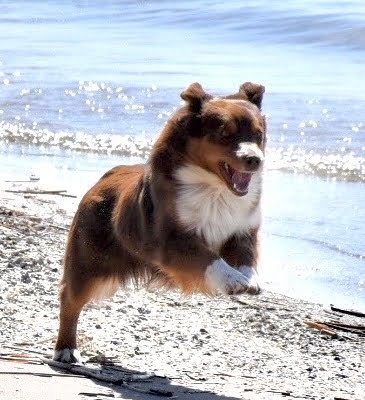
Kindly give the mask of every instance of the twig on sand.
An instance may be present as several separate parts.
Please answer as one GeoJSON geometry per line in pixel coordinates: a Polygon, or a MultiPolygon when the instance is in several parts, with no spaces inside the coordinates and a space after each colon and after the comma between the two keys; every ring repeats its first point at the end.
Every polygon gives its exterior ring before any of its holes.
{"type": "Polygon", "coordinates": [[[61,193],[62,194],[58,194],[62,197],[77,198],[77,197],[78,196],[74,195],[61,193]]]}
{"type": "Polygon", "coordinates": [[[46,364],[50,366],[72,372],[77,375],[81,375],[98,380],[109,383],[118,384],[124,383],[124,379],[120,376],[116,377],[117,376],[109,376],[102,374],[100,370],[95,368],[92,368],[77,364],[71,364],[55,361],[44,357],[40,359],[46,364]]]}
{"type": "Polygon", "coordinates": [[[331,320],[333,321],[327,322],[325,323],[328,325],[332,324],[335,325],[337,327],[342,327],[356,330],[363,331],[365,332],[365,325],[360,325],[346,324],[340,323],[342,322],[331,320]]]}
{"type": "Polygon", "coordinates": [[[0,371],[0,375],[29,375],[43,377],[62,377],[81,378],[86,378],[86,377],[81,375],[65,374],[56,374],[48,373],[34,372],[14,371],[0,371]]]}
{"type": "Polygon", "coordinates": [[[113,374],[110,374],[110,371],[105,370],[101,369],[92,368],[81,365],[75,364],[69,364],[56,361],[46,358],[40,359],[46,364],[53,367],[69,371],[75,374],[80,375],[94,379],[104,382],[113,384],[120,385],[130,390],[142,393],[159,396],[161,397],[176,398],[172,392],[158,389],[151,388],[147,389],[138,388],[127,383],[127,380],[123,374],[115,374],[115,370],[113,374]]]}
{"type": "Polygon", "coordinates": [[[33,190],[29,189],[23,190],[12,190],[8,189],[10,190],[5,190],[5,192],[13,193],[28,194],[51,194],[56,195],[67,192],[67,190],[33,190]]]}
{"type": "Polygon", "coordinates": [[[242,305],[245,306],[255,308],[260,308],[256,305],[252,303],[254,302],[248,301],[244,301],[234,296],[231,296],[231,301],[242,305]]]}
{"type": "Polygon", "coordinates": [[[12,354],[1,354],[0,357],[1,360],[8,361],[23,363],[30,364],[41,364],[41,362],[39,359],[30,357],[28,355],[28,357],[22,354],[10,355],[12,354]]]}
{"type": "Polygon", "coordinates": [[[25,349],[21,347],[7,345],[3,345],[4,348],[7,348],[18,351],[26,351],[26,352],[40,355],[44,356],[44,352],[35,350],[28,349],[25,349]]]}
{"type": "Polygon", "coordinates": [[[355,338],[342,334],[337,333],[334,329],[349,333],[357,334],[358,336],[365,337],[365,327],[356,325],[348,325],[335,322],[322,321],[316,321],[304,320],[303,322],[308,326],[318,330],[323,334],[330,336],[333,338],[343,338],[351,340],[356,340],[355,338]]]}
{"type": "Polygon", "coordinates": [[[30,183],[39,181],[39,178],[32,178],[34,179],[26,180],[5,180],[5,183],[30,183]]]}
{"type": "Polygon", "coordinates": [[[332,330],[326,325],[325,324],[316,322],[317,321],[304,320],[303,322],[308,326],[318,330],[323,334],[336,338],[338,337],[338,334],[334,331],[332,330]]]}
{"type": "Polygon", "coordinates": [[[57,195],[65,197],[77,198],[77,196],[69,194],[67,194],[67,190],[32,190],[28,189],[30,190],[5,190],[5,192],[11,193],[22,194],[26,194],[45,195],[57,195]]]}
{"type": "Polygon", "coordinates": [[[279,394],[283,396],[290,396],[291,398],[292,392],[290,391],[282,390],[268,389],[270,390],[266,390],[266,392],[271,393],[279,394]]]}
{"type": "Polygon", "coordinates": [[[208,378],[202,377],[195,377],[192,375],[188,373],[186,373],[184,374],[192,380],[197,381],[206,381],[207,379],[208,378]]]}
{"type": "Polygon", "coordinates": [[[343,324],[339,323],[329,322],[324,322],[324,324],[330,328],[338,329],[338,330],[350,333],[354,333],[360,336],[365,336],[365,328],[364,326],[352,325],[343,324]]]}
{"type": "Polygon", "coordinates": [[[69,228],[61,226],[54,224],[47,224],[47,226],[57,229],[65,231],[69,231],[69,228]]]}
{"type": "Polygon", "coordinates": [[[365,313],[360,312],[358,311],[352,310],[348,310],[335,307],[331,305],[331,310],[337,312],[344,314],[360,317],[365,318],[365,313]]]}

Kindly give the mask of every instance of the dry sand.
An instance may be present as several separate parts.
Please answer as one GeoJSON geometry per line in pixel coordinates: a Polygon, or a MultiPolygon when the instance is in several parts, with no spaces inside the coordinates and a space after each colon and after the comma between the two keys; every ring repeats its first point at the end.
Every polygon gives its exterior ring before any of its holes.
{"type": "MultiPolygon", "coordinates": [[[[160,376],[136,385],[145,389],[164,388],[180,399],[276,399],[285,398],[308,399],[365,399],[365,330],[363,335],[336,330],[337,336],[329,335],[307,326],[304,320],[333,321],[355,325],[365,325],[365,318],[348,316],[327,310],[320,305],[293,299],[267,291],[258,297],[206,298],[201,295],[183,299],[177,292],[153,293],[131,288],[127,291],[120,291],[111,299],[99,304],[91,304],[82,313],[79,328],[80,350],[86,359],[100,353],[117,359],[125,368],[160,376]]],[[[62,270],[62,260],[68,225],[79,200],[60,196],[9,193],[0,190],[0,315],[1,321],[0,344],[2,357],[7,354],[26,353],[31,349],[51,356],[58,326],[58,284],[62,270]]],[[[34,397],[25,394],[30,382],[21,375],[1,375],[1,371],[15,372],[20,368],[36,368],[3,361],[0,370],[0,398],[29,399],[34,397]],[[17,397],[15,397],[13,383],[15,378],[19,384],[17,397]]],[[[94,383],[92,391],[99,385],[101,394],[93,398],[119,397],[137,399],[158,397],[128,390],[124,387],[110,386],[94,383]]],[[[33,377],[33,386],[38,399],[43,398],[46,377],[33,377]]],[[[66,395],[53,398],[83,398],[77,391],[77,377],[74,383],[68,379],[67,385],[75,385],[75,397],[66,395]]],[[[32,184],[9,184],[1,188],[22,189],[32,187],[32,184]]],[[[66,378],[54,378],[53,385],[65,385],[66,378]]],[[[45,365],[36,367],[53,373],[51,368],[45,365]]]]}

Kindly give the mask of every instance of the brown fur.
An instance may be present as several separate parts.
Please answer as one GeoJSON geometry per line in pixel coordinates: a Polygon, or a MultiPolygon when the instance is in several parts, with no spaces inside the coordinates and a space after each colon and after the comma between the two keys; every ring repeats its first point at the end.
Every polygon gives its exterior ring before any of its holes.
{"type": "Polygon", "coordinates": [[[265,143],[265,122],[259,111],[264,90],[262,86],[248,83],[241,86],[239,93],[225,98],[243,101],[241,106],[234,102],[214,101],[196,82],[180,95],[188,104],[178,110],[164,128],[154,146],[147,164],[115,167],[104,175],[85,195],[81,201],[70,229],[65,258],[64,273],[61,284],[60,297],[61,305],[59,334],[55,349],[76,348],[76,332],[78,317],[84,305],[101,294],[106,283],[111,282],[110,292],[132,280],[138,284],[157,284],[180,288],[184,293],[201,292],[210,294],[204,279],[206,268],[220,256],[234,267],[245,264],[255,267],[257,260],[257,230],[253,230],[243,237],[234,236],[224,243],[218,253],[209,248],[202,237],[183,228],[177,217],[175,205],[177,186],[174,174],[178,167],[190,162],[220,176],[217,162],[223,160],[236,167],[248,166],[245,159],[239,160],[231,155],[240,140],[255,142],[263,151],[265,143]]]}

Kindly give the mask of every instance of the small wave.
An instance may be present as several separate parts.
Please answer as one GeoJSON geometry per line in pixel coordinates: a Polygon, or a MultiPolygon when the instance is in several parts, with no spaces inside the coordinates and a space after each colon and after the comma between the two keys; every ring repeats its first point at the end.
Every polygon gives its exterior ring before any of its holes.
{"type": "Polygon", "coordinates": [[[337,252],[344,255],[355,258],[360,259],[365,259],[365,254],[355,253],[347,250],[335,244],[321,240],[304,237],[288,235],[275,233],[271,233],[271,235],[279,237],[293,239],[300,240],[312,243],[329,249],[337,252]]]}
{"type": "MultiPolygon", "coordinates": [[[[72,133],[60,132],[55,133],[47,129],[29,129],[9,123],[3,122],[0,125],[0,141],[6,144],[13,144],[25,146],[40,146],[51,148],[98,154],[108,154],[132,157],[147,158],[152,148],[153,140],[149,138],[140,136],[136,137],[129,135],[111,135],[105,134],[93,135],[81,132],[72,133]]],[[[269,149],[267,155],[267,168],[297,173],[305,173],[325,177],[329,177],[352,182],[365,182],[365,161],[363,157],[346,154],[322,154],[300,149],[292,150],[279,148],[281,149],[269,149]]]]}
{"type": "Polygon", "coordinates": [[[20,145],[42,146],[49,148],[55,148],[63,150],[69,150],[99,154],[111,154],[147,158],[152,145],[151,139],[145,138],[136,138],[129,135],[120,136],[103,134],[97,135],[92,135],[81,132],[71,133],[59,132],[55,133],[47,129],[28,129],[7,123],[0,123],[0,140],[8,144],[14,143],[20,145]]]}
{"type": "Polygon", "coordinates": [[[337,153],[329,154],[322,154],[314,152],[313,150],[307,151],[300,149],[293,150],[283,149],[272,149],[268,151],[269,168],[291,172],[300,172],[324,177],[328,177],[355,182],[365,182],[365,161],[363,157],[357,156],[350,154],[337,153]]]}

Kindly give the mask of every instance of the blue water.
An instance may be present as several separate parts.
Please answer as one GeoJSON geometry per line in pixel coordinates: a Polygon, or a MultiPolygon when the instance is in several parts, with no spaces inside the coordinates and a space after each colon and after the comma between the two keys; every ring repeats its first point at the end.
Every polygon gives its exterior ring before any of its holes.
{"type": "Polygon", "coordinates": [[[218,2],[204,0],[160,1],[24,1],[0,2],[0,166],[3,171],[21,174],[25,167],[40,175],[52,171],[69,181],[69,172],[77,170],[86,183],[111,165],[146,157],[160,128],[180,103],[179,92],[192,81],[198,81],[215,95],[233,93],[243,81],[258,81],[266,86],[264,109],[269,125],[269,136],[265,195],[264,264],[268,283],[284,292],[318,301],[329,301],[335,297],[342,303],[365,305],[365,211],[365,116],[365,4],[362,0],[342,1],[327,0],[283,3],[260,0],[218,2]]]}

